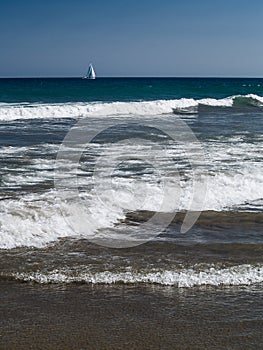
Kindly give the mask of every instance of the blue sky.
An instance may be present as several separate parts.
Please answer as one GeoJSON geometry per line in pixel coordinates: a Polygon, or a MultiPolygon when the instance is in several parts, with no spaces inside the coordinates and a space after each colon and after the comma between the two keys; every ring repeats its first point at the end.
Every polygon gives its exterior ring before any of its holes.
{"type": "Polygon", "coordinates": [[[0,0],[0,76],[82,76],[91,60],[99,76],[263,76],[263,47],[262,43],[263,23],[263,0],[257,0],[137,0],[22,0],[0,0]]]}

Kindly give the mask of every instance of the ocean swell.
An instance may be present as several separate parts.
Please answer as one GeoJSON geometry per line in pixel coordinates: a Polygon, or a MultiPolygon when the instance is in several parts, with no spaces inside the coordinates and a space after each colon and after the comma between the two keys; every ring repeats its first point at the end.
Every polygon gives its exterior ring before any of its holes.
{"type": "Polygon", "coordinates": [[[206,99],[189,99],[183,98],[181,99],[167,100],[143,101],[139,102],[112,102],[108,103],[102,102],[83,103],[43,104],[29,104],[25,103],[17,104],[12,104],[0,103],[0,120],[7,121],[21,119],[36,119],[59,118],[100,117],[114,115],[157,115],[171,113],[195,113],[195,107],[201,105],[215,107],[263,107],[263,97],[252,94],[242,96],[240,95],[227,97],[222,99],[204,98],[206,99]]]}

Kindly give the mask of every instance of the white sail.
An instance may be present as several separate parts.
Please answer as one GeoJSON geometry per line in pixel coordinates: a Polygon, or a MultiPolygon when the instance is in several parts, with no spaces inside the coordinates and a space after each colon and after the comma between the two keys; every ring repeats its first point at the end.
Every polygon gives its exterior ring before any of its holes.
{"type": "Polygon", "coordinates": [[[95,79],[96,77],[95,71],[91,63],[88,68],[87,74],[82,78],[87,79],[95,79]]]}
{"type": "Polygon", "coordinates": [[[94,69],[92,65],[90,65],[91,70],[90,75],[90,79],[95,79],[96,77],[96,75],[94,69]]]}

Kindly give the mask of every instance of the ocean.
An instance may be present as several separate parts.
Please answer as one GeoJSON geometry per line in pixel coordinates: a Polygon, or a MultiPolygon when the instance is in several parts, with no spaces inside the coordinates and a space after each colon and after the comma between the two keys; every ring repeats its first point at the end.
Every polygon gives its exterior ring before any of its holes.
{"type": "Polygon", "coordinates": [[[34,78],[28,79],[0,79],[0,157],[1,161],[0,206],[0,268],[1,302],[0,341],[4,349],[43,348],[70,349],[119,349],[130,348],[153,349],[258,349],[262,343],[263,307],[263,227],[263,79],[241,78],[99,78],[93,81],[76,78],[34,78]]]}

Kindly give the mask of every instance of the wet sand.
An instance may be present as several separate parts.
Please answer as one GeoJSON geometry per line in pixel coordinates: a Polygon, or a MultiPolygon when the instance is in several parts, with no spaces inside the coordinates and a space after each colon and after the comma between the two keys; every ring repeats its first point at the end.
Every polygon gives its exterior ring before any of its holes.
{"type": "Polygon", "coordinates": [[[115,285],[111,286],[99,285],[41,285],[8,281],[1,281],[0,330],[0,348],[8,350],[25,349],[139,349],[260,349],[263,343],[263,306],[262,299],[263,293],[262,286],[211,288],[200,288],[182,289],[152,285],[115,285]]]}

